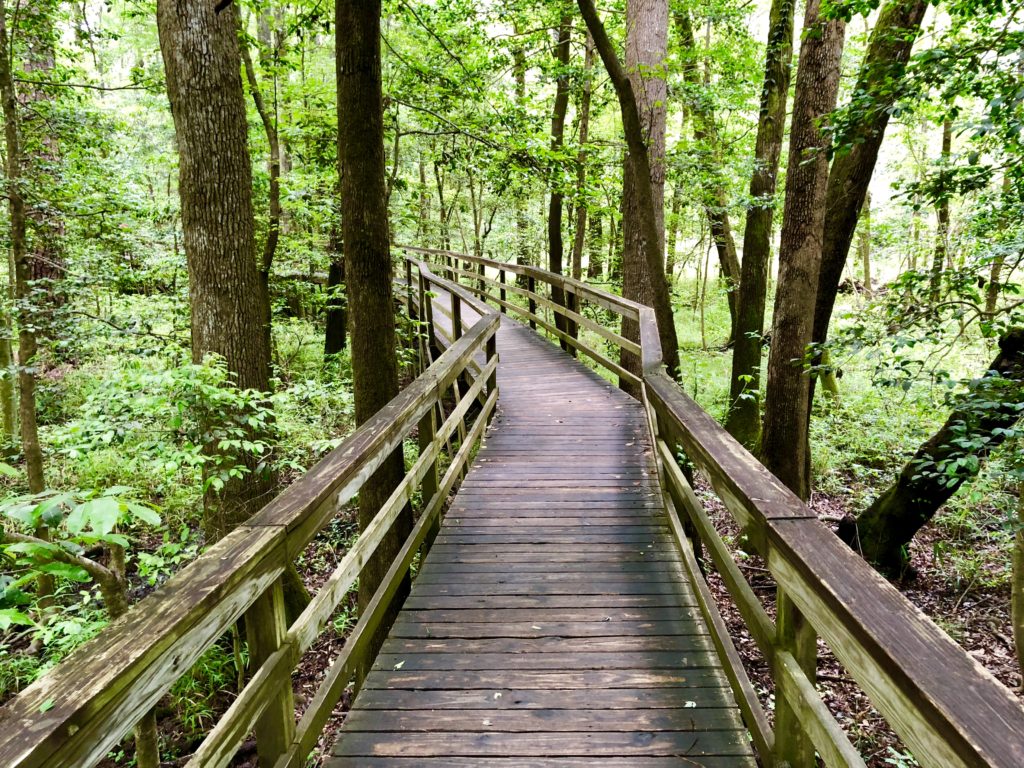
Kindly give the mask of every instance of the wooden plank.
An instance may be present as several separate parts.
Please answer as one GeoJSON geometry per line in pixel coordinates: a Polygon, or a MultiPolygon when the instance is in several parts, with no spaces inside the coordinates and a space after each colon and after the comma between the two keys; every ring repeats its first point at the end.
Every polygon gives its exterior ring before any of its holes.
{"type": "MultiPolygon", "coordinates": [[[[429,705],[435,710],[475,710],[496,708],[510,710],[554,709],[576,710],[596,708],[610,710],[698,708],[703,710],[735,707],[734,703],[725,689],[718,687],[694,687],[686,689],[670,688],[629,688],[607,689],[596,697],[591,689],[521,690],[436,690],[430,692],[429,705]]],[[[425,704],[421,691],[400,689],[367,689],[359,695],[360,710],[417,710],[425,704]]]]}
{"type": "Polygon", "coordinates": [[[351,712],[346,722],[346,739],[351,733],[399,732],[403,735],[414,732],[454,731],[487,733],[586,732],[606,732],[705,731],[742,730],[742,724],[735,708],[700,709],[696,707],[684,708],[682,701],[676,707],[633,711],[626,719],[619,710],[583,708],[572,710],[562,708],[513,710],[494,708],[484,708],[476,710],[453,710],[445,713],[442,724],[434,710],[401,710],[384,714],[378,711],[359,709],[351,712]]]}
{"type": "Polygon", "coordinates": [[[748,755],[747,733],[737,730],[710,731],[704,732],[683,730],[655,732],[533,732],[528,739],[517,733],[442,732],[437,733],[391,734],[389,738],[382,738],[380,734],[346,733],[336,746],[334,754],[342,756],[366,755],[419,757],[480,756],[586,756],[593,758],[629,755],[673,756],[686,758],[704,755],[748,755]]]}
{"type": "Polygon", "coordinates": [[[684,689],[728,686],[720,670],[712,667],[684,668],[675,665],[667,669],[625,669],[556,671],[515,669],[498,671],[492,670],[459,671],[409,670],[383,670],[369,674],[362,689],[379,688],[419,690],[442,690],[481,689],[495,691],[505,688],[552,690],[577,690],[600,691],[621,688],[666,688],[684,689]]]}
{"type": "MultiPolygon", "coordinates": [[[[600,762],[601,768],[757,768],[753,757],[736,755],[724,756],[710,756],[702,755],[698,757],[680,756],[663,757],[633,756],[626,758],[602,757],[600,762]]],[[[476,757],[457,757],[447,756],[437,759],[417,757],[409,758],[395,757],[363,756],[351,757],[334,757],[327,764],[326,768],[419,768],[424,765],[451,768],[480,767],[480,759],[476,757]]],[[[595,762],[589,757],[489,757],[486,764],[495,768],[593,768],[595,762]]]]}
{"type": "Polygon", "coordinates": [[[640,636],[556,637],[547,636],[537,637],[431,638],[414,638],[392,637],[382,647],[381,652],[398,656],[405,654],[460,654],[465,656],[483,654],[541,655],[555,653],[563,655],[571,654],[589,658],[589,654],[598,654],[652,652],[675,652],[684,653],[707,652],[711,647],[706,635],[670,635],[662,636],[645,634],[640,636]]]}
{"type": "Polygon", "coordinates": [[[373,669],[401,669],[411,671],[441,670],[446,671],[533,670],[604,670],[720,668],[717,658],[701,651],[634,651],[618,652],[564,653],[555,652],[534,654],[502,653],[477,653],[465,656],[441,653],[424,653],[378,654],[373,669]]]}
{"type": "Polygon", "coordinates": [[[677,635],[703,635],[703,626],[682,617],[673,620],[605,621],[601,619],[586,621],[546,621],[535,616],[529,620],[516,622],[500,619],[501,611],[494,611],[496,622],[474,622],[453,617],[451,612],[446,613],[449,621],[439,621],[434,611],[428,620],[422,621],[403,620],[396,623],[390,635],[394,638],[444,639],[517,638],[604,638],[613,637],[619,639],[640,637],[644,638],[677,635]]]}

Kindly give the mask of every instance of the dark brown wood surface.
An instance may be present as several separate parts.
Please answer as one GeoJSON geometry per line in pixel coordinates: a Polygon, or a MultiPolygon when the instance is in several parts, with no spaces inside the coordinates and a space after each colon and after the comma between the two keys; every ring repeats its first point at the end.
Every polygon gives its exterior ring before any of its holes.
{"type": "Polygon", "coordinates": [[[337,742],[333,766],[582,766],[754,766],[750,743],[670,535],[643,406],[523,326],[503,318],[498,334],[500,409],[417,577],[410,596],[358,697],[337,742]]]}

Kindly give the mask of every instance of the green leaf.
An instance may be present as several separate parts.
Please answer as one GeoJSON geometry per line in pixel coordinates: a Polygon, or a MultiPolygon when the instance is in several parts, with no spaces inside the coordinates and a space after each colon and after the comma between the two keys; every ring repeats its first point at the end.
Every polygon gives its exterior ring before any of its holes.
{"type": "Polygon", "coordinates": [[[46,573],[65,579],[82,583],[88,582],[92,579],[84,569],[69,564],[58,562],[47,562],[37,566],[36,570],[46,573]]]}
{"type": "Polygon", "coordinates": [[[161,521],[160,515],[148,506],[134,502],[125,502],[125,505],[133,517],[149,525],[154,526],[160,525],[161,521]]]}
{"type": "Polygon", "coordinates": [[[0,475],[16,478],[20,476],[19,472],[8,464],[0,461],[0,475]]]}
{"type": "Polygon", "coordinates": [[[21,625],[30,626],[34,625],[33,620],[26,614],[15,609],[0,609],[0,631],[5,631],[13,625],[21,625]]]}
{"type": "Polygon", "coordinates": [[[119,500],[109,497],[101,497],[84,503],[82,507],[86,508],[84,513],[88,519],[90,528],[98,534],[106,534],[112,531],[120,518],[122,505],[119,500]]]}

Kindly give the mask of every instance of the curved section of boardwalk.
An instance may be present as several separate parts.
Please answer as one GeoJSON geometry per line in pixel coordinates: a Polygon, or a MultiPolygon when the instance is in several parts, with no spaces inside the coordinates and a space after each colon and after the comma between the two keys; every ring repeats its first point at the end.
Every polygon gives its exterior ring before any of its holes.
{"type": "Polygon", "coordinates": [[[498,337],[500,410],[416,580],[411,593],[340,734],[331,768],[389,766],[754,766],[749,741],[670,538],[642,406],[523,326],[504,320],[498,337]]]}

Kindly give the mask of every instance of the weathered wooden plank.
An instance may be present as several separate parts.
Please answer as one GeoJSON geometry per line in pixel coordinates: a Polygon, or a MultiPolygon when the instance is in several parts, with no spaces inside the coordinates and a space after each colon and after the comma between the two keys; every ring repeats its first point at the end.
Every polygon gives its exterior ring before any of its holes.
{"type": "Polygon", "coordinates": [[[447,671],[488,670],[602,670],[716,668],[721,667],[717,659],[704,651],[631,651],[599,652],[587,653],[561,653],[557,652],[530,654],[506,653],[477,653],[469,655],[438,653],[423,653],[379,654],[374,664],[375,669],[407,669],[411,671],[442,670],[447,671]]]}
{"type": "Polygon", "coordinates": [[[399,732],[403,735],[414,732],[443,732],[452,731],[485,733],[588,732],[616,732],[705,731],[742,730],[742,724],[735,708],[710,708],[684,707],[680,701],[675,709],[665,708],[632,711],[626,718],[620,710],[584,708],[569,710],[563,708],[510,710],[491,707],[468,711],[454,710],[446,712],[442,720],[433,710],[401,710],[385,713],[360,708],[351,713],[346,721],[346,739],[351,733],[399,732]]]}
{"type": "Polygon", "coordinates": [[[459,671],[413,670],[381,670],[369,675],[362,689],[377,688],[420,690],[482,689],[494,691],[505,688],[551,690],[579,690],[598,691],[620,688],[673,688],[678,689],[716,687],[728,687],[720,669],[714,667],[684,668],[674,666],[668,669],[623,669],[558,671],[513,669],[500,671],[490,670],[459,671]]]}
{"type": "MultiPolygon", "coordinates": [[[[603,690],[600,695],[595,695],[592,689],[520,690],[435,690],[430,692],[429,705],[435,710],[486,709],[525,710],[536,709],[562,709],[567,710],[596,709],[615,710],[696,708],[705,710],[711,708],[730,708],[736,706],[725,688],[717,687],[694,687],[685,689],[675,688],[612,688],[603,690]]],[[[363,710],[417,710],[426,702],[422,691],[399,689],[367,689],[359,696],[359,707],[363,710]]],[[[619,714],[621,721],[629,717],[619,714]]]]}
{"type": "Polygon", "coordinates": [[[335,754],[343,756],[364,755],[421,757],[447,756],[588,756],[592,758],[615,756],[671,756],[686,758],[704,755],[746,755],[749,751],[746,732],[736,730],[710,731],[684,731],[591,732],[579,733],[535,732],[525,739],[521,734],[462,732],[395,734],[383,739],[380,734],[346,733],[336,745],[335,754]]]}
{"type": "Polygon", "coordinates": [[[540,637],[424,638],[391,637],[382,647],[381,652],[398,656],[405,654],[455,654],[468,655],[487,654],[540,655],[555,653],[563,655],[574,654],[580,656],[597,653],[604,654],[618,653],[629,654],[644,652],[675,652],[684,653],[705,652],[712,648],[706,635],[664,635],[643,634],[638,636],[556,637],[544,636],[540,637]]]}
{"type": "MultiPolygon", "coordinates": [[[[701,756],[675,756],[665,757],[633,756],[626,758],[603,756],[600,762],[601,768],[756,768],[754,757],[737,755],[723,756],[701,756]]],[[[422,766],[433,766],[449,768],[480,767],[480,759],[476,757],[459,757],[445,756],[441,758],[405,757],[342,756],[331,758],[326,768],[418,768],[422,766]]],[[[593,768],[594,760],[590,757],[493,757],[487,757],[487,765],[496,768],[593,768]]]]}
{"type": "Polygon", "coordinates": [[[680,635],[703,635],[702,626],[681,616],[675,620],[605,621],[601,619],[586,621],[545,621],[536,617],[526,621],[515,622],[498,617],[492,622],[474,622],[453,617],[448,613],[449,621],[440,621],[433,614],[428,621],[415,621],[403,620],[395,623],[391,634],[392,638],[446,639],[517,638],[554,638],[559,640],[567,638],[626,638],[680,635]]]}

